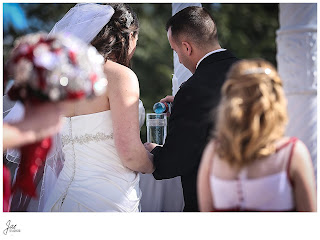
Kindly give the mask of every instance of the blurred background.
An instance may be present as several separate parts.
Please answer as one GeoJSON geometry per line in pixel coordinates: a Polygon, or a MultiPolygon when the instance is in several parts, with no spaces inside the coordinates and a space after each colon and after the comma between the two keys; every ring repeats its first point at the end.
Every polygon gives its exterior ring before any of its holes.
{"type": "MultiPolygon", "coordinates": [[[[132,61],[132,68],[139,78],[140,86],[140,97],[143,102],[146,109],[146,113],[153,112],[152,108],[153,104],[165,96],[172,95],[173,53],[168,42],[165,27],[166,22],[170,17],[172,12],[171,3],[152,4],[148,3],[130,4],[137,14],[140,21],[140,30],[139,39],[136,51],[132,61]]],[[[222,47],[231,51],[239,58],[246,58],[261,57],[271,62],[276,66],[276,31],[279,27],[278,16],[279,8],[279,4],[273,4],[269,3],[265,4],[217,4],[219,3],[210,4],[206,3],[201,5],[211,12],[218,26],[219,40],[222,47]]],[[[3,3],[3,59],[5,63],[15,38],[25,34],[40,31],[49,32],[56,22],[61,19],[66,12],[76,4],[52,3],[3,3]]],[[[141,133],[142,142],[146,142],[146,127],[143,125],[141,133]]]]}

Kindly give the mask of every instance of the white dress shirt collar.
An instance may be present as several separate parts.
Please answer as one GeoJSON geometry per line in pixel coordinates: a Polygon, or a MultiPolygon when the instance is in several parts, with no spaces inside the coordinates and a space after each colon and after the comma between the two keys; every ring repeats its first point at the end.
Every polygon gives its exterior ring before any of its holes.
{"type": "Polygon", "coordinates": [[[216,50],[215,50],[208,53],[201,58],[198,62],[196,66],[196,70],[202,60],[209,56],[210,55],[214,53],[221,52],[221,51],[225,51],[226,49],[221,48],[216,50]]]}

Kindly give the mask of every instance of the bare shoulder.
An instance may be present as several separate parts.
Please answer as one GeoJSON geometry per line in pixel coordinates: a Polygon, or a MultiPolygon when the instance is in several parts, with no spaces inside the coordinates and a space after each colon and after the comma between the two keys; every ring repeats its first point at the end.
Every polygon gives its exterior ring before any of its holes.
{"type": "Polygon", "coordinates": [[[302,157],[309,157],[309,151],[305,144],[300,140],[297,140],[295,148],[295,154],[296,154],[302,157]]]}
{"type": "Polygon", "coordinates": [[[213,154],[215,150],[215,140],[213,139],[209,141],[205,148],[205,154],[213,154]]]}
{"type": "Polygon", "coordinates": [[[117,85],[122,83],[127,84],[137,84],[138,82],[138,80],[136,74],[129,68],[120,64],[111,61],[107,61],[104,66],[104,70],[106,74],[108,81],[111,84],[116,83],[117,85]]]}
{"type": "Polygon", "coordinates": [[[304,143],[300,140],[297,140],[292,156],[291,163],[291,168],[292,174],[293,174],[300,173],[298,172],[305,170],[303,169],[308,169],[313,168],[310,154],[308,149],[304,143]]]}
{"type": "Polygon", "coordinates": [[[215,142],[216,141],[212,140],[210,141],[209,141],[205,148],[203,152],[202,159],[202,163],[209,164],[211,162],[213,155],[214,157],[215,151],[215,142]]]}
{"type": "Polygon", "coordinates": [[[310,156],[309,150],[308,149],[304,143],[300,140],[297,140],[294,150],[293,155],[294,158],[298,158],[302,160],[299,161],[307,161],[305,160],[309,161],[311,157],[310,156]]]}

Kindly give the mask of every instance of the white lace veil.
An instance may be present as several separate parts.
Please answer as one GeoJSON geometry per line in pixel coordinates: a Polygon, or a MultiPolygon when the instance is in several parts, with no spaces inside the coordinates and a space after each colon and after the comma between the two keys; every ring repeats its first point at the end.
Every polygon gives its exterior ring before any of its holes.
{"type": "MultiPolygon", "coordinates": [[[[61,32],[75,36],[89,44],[94,38],[109,21],[114,13],[114,10],[111,6],[91,3],[79,3],[69,10],[63,18],[55,24],[49,35],[61,32]]],[[[47,157],[44,170],[41,186],[40,196],[38,200],[30,200],[38,202],[38,203],[29,204],[37,207],[28,208],[29,211],[42,211],[50,192],[53,188],[63,166],[64,160],[61,143],[60,134],[53,136],[53,142],[52,147],[47,157]]],[[[24,109],[21,103],[17,102],[4,119],[4,122],[11,122],[18,121],[24,116],[24,109]]],[[[6,157],[8,161],[19,164],[20,160],[20,155],[18,149],[8,149],[7,152],[6,157]]],[[[19,202],[14,204],[21,204],[22,195],[19,202]]]]}

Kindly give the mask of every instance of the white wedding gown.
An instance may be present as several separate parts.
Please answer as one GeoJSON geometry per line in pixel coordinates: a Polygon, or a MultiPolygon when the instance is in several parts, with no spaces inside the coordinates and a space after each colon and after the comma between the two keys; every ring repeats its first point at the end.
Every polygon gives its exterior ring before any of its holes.
{"type": "MultiPolygon", "coordinates": [[[[140,205],[142,212],[179,212],[183,210],[184,203],[180,177],[162,180],[155,180],[151,174],[136,174],[122,165],[118,156],[111,135],[112,131],[111,110],[98,113],[67,118],[65,125],[61,132],[65,144],[61,152],[60,144],[61,140],[60,134],[53,137],[54,143],[47,157],[45,173],[36,190],[41,198],[31,199],[27,211],[33,212],[42,211],[136,211],[140,210],[137,206],[140,205]],[[60,173],[60,167],[66,165],[60,173]],[[66,196],[62,205],[62,198],[66,196]],[[140,178],[140,187],[139,191],[139,176],[140,178]],[[80,151],[73,151],[73,148],[80,151]],[[72,134],[71,139],[70,129],[72,134]]],[[[22,118],[24,111],[23,106],[17,103],[14,111],[10,111],[12,106],[3,110],[10,112],[3,121],[11,122],[17,121],[22,118]]],[[[12,149],[7,155],[8,161],[19,164],[20,160],[19,151],[12,149]]],[[[143,103],[139,100],[139,117],[140,127],[144,125],[145,113],[143,103]]]]}
{"type": "Polygon", "coordinates": [[[44,211],[87,212],[87,211],[100,212],[133,212],[140,211],[140,204],[141,192],[139,186],[139,174],[127,168],[122,164],[115,147],[111,117],[111,110],[97,113],[66,118],[66,122],[61,130],[62,149],[65,159],[64,166],[44,206],[44,211]]]}

